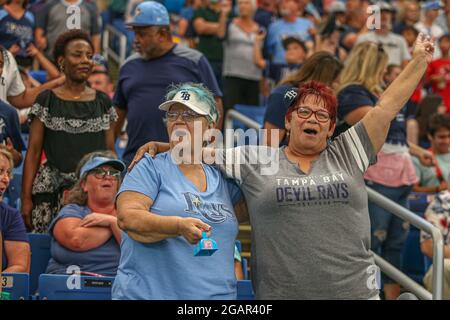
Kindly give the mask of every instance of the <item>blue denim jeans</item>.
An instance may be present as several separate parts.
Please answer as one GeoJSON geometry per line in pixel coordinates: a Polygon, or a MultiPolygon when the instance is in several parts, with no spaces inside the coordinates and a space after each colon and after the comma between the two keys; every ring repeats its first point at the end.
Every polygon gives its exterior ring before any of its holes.
{"type": "MultiPolygon", "coordinates": [[[[369,201],[369,211],[371,226],[371,250],[383,258],[397,268],[401,270],[402,264],[402,250],[408,234],[409,228],[409,224],[386,210],[369,201]]],[[[412,186],[390,187],[375,183],[371,181],[365,181],[369,187],[393,201],[408,209],[408,203],[407,199],[412,190],[412,186]]],[[[382,274],[383,283],[392,283],[394,282],[383,274],[382,274]]]]}

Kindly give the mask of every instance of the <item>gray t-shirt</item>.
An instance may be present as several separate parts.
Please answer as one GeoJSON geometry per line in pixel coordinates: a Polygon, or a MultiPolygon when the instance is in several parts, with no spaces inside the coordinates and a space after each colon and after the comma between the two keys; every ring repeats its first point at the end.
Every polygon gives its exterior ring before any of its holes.
{"type": "MultiPolygon", "coordinates": [[[[45,5],[37,16],[37,27],[43,29],[47,38],[47,47],[45,50],[46,55],[53,58],[53,50],[55,42],[61,33],[69,30],[67,27],[67,21],[71,14],[67,14],[67,8],[71,5],[63,0],[54,0],[45,5]]],[[[83,1],[78,1],[80,2],[72,4],[80,7],[80,19],[81,29],[87,32],[92,36],[100,33],[97,10],[95,4],[83,1]]]]}
{"type": "Polygon", "coordinates": [[[244,31],[234,23],[231,23],[228,27],[228,31],[226,39],[223,43],[224,51],[223,72],[223,76],[236,77],[249,80],[258,81],[262,78],[262,70],[256,66],[253,60],[253,50],[256,34],[254,33],[248,33],[244,31]]]}
{"type": "Polygon", "coordinates": [[[384,49],[388,55],[388,64],[393,64],[397,65],[402,66],[403,62],[411,59],[407,44],[403,37],[400,36],[391,32],[384,36],[377,34],[374,32],[368,32],[358,37],[356,44],[368,41],[377,43],[381,43],[384,49]]]}
{"type": "Polygon", "coordinates": [[[363,124],[359,123],[333,140],[313,164],[309,174],[303,173],[298,166],[287,159],[283,148],[279,149],[257,146],[248,146],[225,150],[217,153],[216,160],[220,169],[227,175],[238,181],[247,201],[252,229],[252,276],[257,299],[368,299],[377,296],[378,291],[376,279],[378,270],[374,263],[373,255],[370,251],[370,223],[368,211],[368,200],[363,175],[368,166],[376,162],[376,155],[363,124]],[[241,159],[241,164],[230,164],[229,158],[241,159]],[[256,158],[267,165],[253,164],[256,158]],[[225,159],[225,164],[219,164],[225,159]]]}

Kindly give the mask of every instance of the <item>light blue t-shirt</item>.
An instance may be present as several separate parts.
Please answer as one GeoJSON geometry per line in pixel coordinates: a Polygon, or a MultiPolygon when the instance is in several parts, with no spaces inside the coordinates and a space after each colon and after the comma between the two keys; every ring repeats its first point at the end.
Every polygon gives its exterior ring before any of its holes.
{"type": "Polygon", "coordinates": [[[281,64],[286,64],[285,55],[285,51],[282,43],[283,39],[289,36],[294,36],[301,39],[302,41],[306,41],[312,39],[308,32],[308,29],[312,28],[313,24],[308,19],[302,18],[297,18],[296,22],[290,23],[280,19],[270,25],[268,31],[266,43],[268,52],[273,58],[272,63],[281,64]]]}
{"type": "Polygon", "coordinates": [[[194,246],[188,243],[184,237],[169,238],[155,243],[144,244],[131,239],[126,233],[122,233],[121,257],[117,275],[112,290],[112,299],[160,299],[183,300],[198,299],[202,300],[221,299],[236,299],[236,280],[234,270],[234,255],[235,241],[238,231],[238,223],[232,206],[241,198],[240,190],[234,182],[225,179],[218,169],[207,165],[203,165],[207,181],[207,192],[199,192],[195,185],[185,177],[168,153],[162,153],[153,158],[146,154],[131,172],[126,175],[119,192],[132,191],[142,193],[153,200],[152,213],[164,216],[176,216],[197,218],[212,226],[211,238],[217,242],[218,250],[211,256],[194,256],[194,246]]]}
{"type": "Polygon", "coordinates": [[[51,258],[47,268],[46,273],[61,274],[66,274],[69,266],[75,265],[80,267],[81,271],[95,273],[106,276],[115,276],[119,262],[120,256],[120,247],[113,235],[106,243],[94,249],[82,252],[77,252],[66,248],[56,241],[53,235],[54,228],[57,222],[63,219],[72,217],[82,219],[91,213],[91,209],[86,206],[81,206],[74,204],[70,204],[63,207],[58,215],[52,222],[49,228],[49,232],[51,236],[51,258]]]}

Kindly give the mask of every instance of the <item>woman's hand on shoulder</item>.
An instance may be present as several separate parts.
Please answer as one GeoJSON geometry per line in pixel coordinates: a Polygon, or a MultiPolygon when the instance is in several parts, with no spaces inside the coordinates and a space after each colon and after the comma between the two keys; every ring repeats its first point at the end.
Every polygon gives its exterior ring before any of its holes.
{"type": "MultiPolygon", "coordinates": [[[[161,143],[155,142],[156,141],[152,141],[145,144],[138,149],[133,159],[128,168],[129,173],[137,163],[143,158],[146,153],[150,155],[151,157],[155,157],[158,153],[164,152],[161,147],[161,143]]],[[[163,144],[165,148],[169,149],[169,144],[163,144]]]]}

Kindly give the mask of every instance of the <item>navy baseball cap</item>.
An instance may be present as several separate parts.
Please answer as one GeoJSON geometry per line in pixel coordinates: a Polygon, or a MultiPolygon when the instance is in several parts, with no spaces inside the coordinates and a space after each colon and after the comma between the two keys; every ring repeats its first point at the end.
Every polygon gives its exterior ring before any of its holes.
{"type": "Polygon", "coordinates": [[[80,177],[82,177],[85,173],[90,171],[98,167],[105,165],[109,165],[118,170],[122,173],[126,168],[125,164],[121,161],[117,159],[115,159],[104,157],[102,157],[98,156],[91,159],[84,164],[80,170],[80,177]]]}
{"type": "Polygon", "coordinates": [[[293,87],[286,91],[286,92],[283,97],[283,104],[285,107],[287,109],[292,106],[294,102],[295,102],[298,95],[298,88],[294,87],[293,87]]]}
{"type": "Polygon", "coordinates": [[[136,7],[134,15],[131,22],[127,23],[127,26],[132,27],[160,26],[170,26],[170,21],[168,12],[164,5],[154,1],[146,1],[141,3],[136,7]]]}

